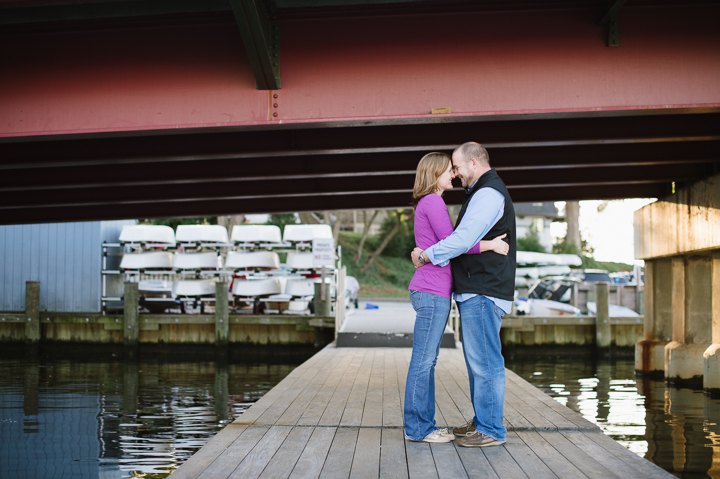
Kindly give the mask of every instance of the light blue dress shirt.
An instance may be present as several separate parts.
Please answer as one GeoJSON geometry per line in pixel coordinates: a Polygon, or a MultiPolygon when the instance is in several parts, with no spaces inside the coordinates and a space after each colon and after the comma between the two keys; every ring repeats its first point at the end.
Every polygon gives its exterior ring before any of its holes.
{"type": "MultiPolygon", "coordinates": [[[[486,235],[502,216],[504,211],[504,196],[492,187],[482,188],[473,195],[466,209],[464,219],[451,235],[425,250],[425,254],[433,264],[443,266],[447,265],[450,259],[465,253],[486,235]]],[[[512,310],[512,301],[486,296],[507,314],[512,310]]],[[[478,295],[473,293],[455,294],[455,300],[460,303],[478,295]]]]}

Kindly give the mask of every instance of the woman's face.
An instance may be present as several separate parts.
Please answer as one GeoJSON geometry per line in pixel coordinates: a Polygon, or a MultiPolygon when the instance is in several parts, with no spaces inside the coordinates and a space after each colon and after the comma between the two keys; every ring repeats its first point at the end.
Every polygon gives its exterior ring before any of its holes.
{"type": "Polygon", "coordinates": [[[453,188],[452,181],[455,175],[453,170],[452,163],[448,162],[448,164],[445,170],[438,179],[437,183],[437,187],[438,193],[442,193],[453,188]]]}

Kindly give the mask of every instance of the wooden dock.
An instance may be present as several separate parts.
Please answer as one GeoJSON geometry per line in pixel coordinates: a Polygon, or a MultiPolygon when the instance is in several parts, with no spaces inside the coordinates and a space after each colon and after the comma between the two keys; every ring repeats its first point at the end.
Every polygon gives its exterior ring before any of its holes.
{"type": "MultiPolygon", "coordinates": [[[[333,343],[296,369],[235,421],[220,432],[189,460],[171,475],[172,479],[197,478],[328,478],[530,478],[612,478],[619,477],[670,478],[674,476],[631,452],[603,434],[598,427],[535,388],[512,372],[507,370],[505,416],[508,438],[506,445],[486,448],[462,448],[453,443],[433,444],[404,441],[402,408],[405,382],[411,350],[384,348],[336,348],[333,343]]],[[[460,425],[473,417],[462,349],[442,349],[436,369],[436,419],[439,426],[460,425]]]]}

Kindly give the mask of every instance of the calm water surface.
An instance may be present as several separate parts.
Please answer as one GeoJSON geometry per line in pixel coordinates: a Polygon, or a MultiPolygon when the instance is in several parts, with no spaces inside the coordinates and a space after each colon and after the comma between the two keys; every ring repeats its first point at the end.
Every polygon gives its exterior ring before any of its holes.
{"type": "MultiPolygon", "coordinates": [[[[200,360],[171,361],[158,359],[124,362],[120,360],[84,361],[65,359],[0,359],[0,478],[164,478],[185,461],[218,431],[249,407],[309,356],[303,355],[263,362],[250,360],[222,363],[200,360]]],[[[600,426],[606,433],[631,450],[682,478],[720,478],[720,401],[707,398],[702,392],[685,389],[666,388],[663,381],[636,380],[632,360],[595,361],[590,359],[525,359],[506,362],[508,367],[554,398],[600,426]]]]}
{"type": "Polygon", "coordinates": [[[680,478],[693,479],[709,478],[720,479],[720,400],[707,397],[702,391],[666,387],[664,380],[638,379],[634,373],[634,361],[630,359],[598,360],[579,358],[558,358],[554,359],[528,359],[505,361],[507,367],[555,399],[598,425],[608,435],[635,453],[651,461],[680,478]]]}
{"type": "Polygon", "coordinates": [[[305,354],[271,362],[246,361],[240,362],[142,360],[134,362],[113,361],[95,362],[60,359],[0,359],[0,478],[36,479],[83,478],[164,478],[185,461],[215,434],[265,394],[309,356],[305,354]]]}

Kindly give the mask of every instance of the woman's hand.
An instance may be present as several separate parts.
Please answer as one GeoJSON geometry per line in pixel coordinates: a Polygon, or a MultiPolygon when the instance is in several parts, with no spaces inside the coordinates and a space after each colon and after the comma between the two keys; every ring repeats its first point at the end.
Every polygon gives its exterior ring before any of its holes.
{"type": "Polygon", "coordinates": [[[499,236],[488,242],[488,248],[483,250],[482,252],[489,251],[493,251],[499,254],[503,255],[507,255],[509,251],[509,244],[502,240],[508,235],[504,234],[499,236]]]}
{"type": "Polygon", "coordinates": [[[422,263],[418,260],[419,256],[423,251],[420,247],[415,247],[411,254],[411,258],[416,269],[420,267],[424,266],[425,263],[422,263]]]}

